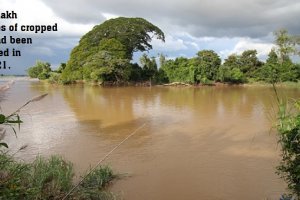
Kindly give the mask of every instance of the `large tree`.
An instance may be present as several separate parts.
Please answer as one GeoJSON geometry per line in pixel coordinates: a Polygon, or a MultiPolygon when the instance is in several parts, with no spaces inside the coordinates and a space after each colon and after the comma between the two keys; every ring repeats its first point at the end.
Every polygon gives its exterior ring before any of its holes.
{"type": "Polygon", "coordinates": [[[194,78],[195,64],[193,63],[194,59],[189,59],[182,57],[178,57],[174,60],[168,60],[164,62],[164,64],[160,69],[161,73],[165,74],[166,78],[169,82],[179,82],[194,83],[194,78]]]}
{"type": "Polygon", "coordinates": [[[265,64],[264,65],[260,70],[259,76],[260,75],[259,79],[270,83],[275,83],[279,81],[280,81],[280,68],[279,64],[278,57],[274,49],[272,49],[268,55],[268,57],[265,64]]]}
{"type": "MultiPolygon", "coordinates": [[[[292,35],[288,34],[288,31],[284,29],[281,29],[274,32],[276,48],[277,50],[278,64],[276,65],[269,65],[269,69],[270,68],[278,74],[276,77],[274,74],[275,79],[273,78],[272,82],[274,83],[280,81],[278,82],[287,81],[296,81],[297,75],[297,71],[296,66],[292,61],[290,57],[292,55],[296,55],[300,53],[298,49],[296,48],[299,46],[300,42],[300,36],[298,35],[292,35]]],[[[275,50],[272,54],[276,54],[275,50]]]]}
{"type": "MultiPolygon", "coordinates": [[[[164,33],[156,26],[144,19],[140,18],[130,18],[121,17],[108,20],[101,24],[96,26],[89,32],[82,37],[78,45],[71,52],[70,58],[64,71],[63,70],[62,78],[64,82],[68,82],[84,78],[83,68],[88,68],[91,62],[93,67],[95,67],[102,72],[97,74],[101,76],[106,73],[105,77],[117,77],[122,78],[122,76],[116,76],[116,74],[122,74],[122,66],[124,66],[126,70],[128,65],[124,63],[131,60],[134,52],[139,51],[147,51],[152,49],[151,41],[153,36],[163,41],[165,38],[164,33]],[[110,69],[113,67],[116,60],[122,64],[118,66],[118,70],[110,69]],[[111,76],[107,75],[111,72],[116,72],[111,76]],[[100,66],[100,63],[105,64],[105,66],[100,66]],[[103,56],[104,53],[109,56],[103,56]],[[110,62],[111,59],[115,62],[110,62]]],[[[90,70],[85,69],[85,72],[90,70]]]]}
{"type": "Polygon", "coordinates": [[[289,56],[292,54],[299,54],[300,52],[297,48],[297,44],[298,46],[300,43],[300,36],[298,35],[289,35],[287,30],[285,29],[280,29],[274,32],[275,40],[275,44],[277,45],[277,49],[279,56],[279,60],[280,64],[281,64],[287,60],[289,60],[289,56]]]}
{"type": "Polygon", "coordinates": [[[240,57],[240,62],[241,66],[240,70],[249,78],[255,78],[256,76],[256,72],[263,64],[257,57],[257,50],[244,50],[240,57]]]}
{"type": "Polygon", "coordinates": [[[154,56],[150,58],[145,54],[144,54],[140,57],[140,61],[142,69],[142,73],[144,77],[142,77],[146,80],[152,81],[155,75],[158,71],[157,68],[157,64],[154,56]]]}
{"type": "Polygon", "coordinates": [[[224,64],[219,68],[217,79],[217,80],[223,82],[238,83],[242,83],[246,81],[246,79],[245,75],[241,70],[242,67],[241,56],[234,54],[230,54],[227,59],[226,57],[224,64]]]}
{"type": "Polygon", "coordinates": [[[232,54],[228,56],[225,60],[223,65],[231,69],[234,68],[238,68],[240,69],[242,64],[240,60],[240,56],[236,54],[232,54]]]}
{"type": "Polygon", "coordinates": [[[86,58],[85,62],[82,67],[83,73],[83,79],[87,80],[98,81],[116,81],[118,82],[123,81],[127,81],[129,78],[131,70],[130,60],[126,58],[126,50],[125,46],[120,43],[117,39],[111,38],[113,39],[102,39],[99,46],[98,51],[91,55],[86,58]]]}
{"type": "Polygon", "coordinates": [[[216,53],[212,50],[202,50],[197,53],[197,57],[195,59],[196,63],[195,70],[195,80],[198,82],[206,82],[206,80],[216,80],[218,70],[221,64],[221,60],[218,54],[216,53]]]}

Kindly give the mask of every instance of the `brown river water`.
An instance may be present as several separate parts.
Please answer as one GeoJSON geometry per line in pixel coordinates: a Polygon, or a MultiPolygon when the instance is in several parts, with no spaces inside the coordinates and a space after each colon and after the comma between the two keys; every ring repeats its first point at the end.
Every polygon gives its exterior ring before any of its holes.
{"type": "MultiPolygon", "coordinates": [[[[0,93],[1,108],[4,113],[10,113],[33,97],[45,93],[49,95],[40,101],[31,103],[21,111],[20,115],[24,122],[18,132],[17,139],[10,130],[5,139],[11,148],[12,153],[23,145],[29,145],[26,149],[16,154],[18,158],[27,161],[33,160],[36,155],[48,156],[52,154],[59,154],[73,162],[77,172],[82,174],[95,164],[120,142],[135,130],[144,124],[146,125],[110,155],[104,163],[110,165],[114,171],[126,175],[113,183],[110,189],[127,200],[224,200],[241,199],[245,200],[262,199],[278,199],[285,190],[285,184],[275,173],[275,168],[279,161],[280,149],[276,142],[276,132],[272,127],[276,118],[276,106],[274,94],[271,87],[253,87],[234,86],[190,88],[160,87],[126,87],[104,88],[97,86],[78,85],[68,86],[55,86],[35,81],[16,81],[9,90],[0,93]]],[[[279,94],[285,98],[300,98],[300,90],[295,88],[279,88],[279,94]]]]}

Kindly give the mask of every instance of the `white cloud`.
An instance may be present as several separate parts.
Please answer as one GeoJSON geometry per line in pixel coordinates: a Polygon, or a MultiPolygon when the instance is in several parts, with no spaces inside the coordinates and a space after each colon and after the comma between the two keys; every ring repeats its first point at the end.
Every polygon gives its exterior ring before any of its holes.
{"type": "Polygon", "coordinates": [[[114,0],[110,1],[100,0],[42,0],[46,4],[52,8],[54,12],[68,21],[77,22],[90,22],[99,23],[104,20],[103,13],[113,13],[114,15],[130,17],[142,17],[154,23],[164,31],[185,31],[194,36],[219,37],[264,37],[269,31],[273,31],[281,27],[285,27],[293,33],[299,33],[299,27],[296,22],[300,15],[299,0],[274,0],[253,0],[249,1],[233,0],[222,1],[218,0],[190,0],[186,1],[178,0],[172,0],[171,7],[169,1],[154,0],[150,1],[128,0],[124,4],[124,0],[114,0]]]}
{"type": "Polygon", "coordinates": [[[63,38],[56,38],[48,40],[45,40],[47,39],[41,41],[41,43],[44,43],[42,44],[48,46],[52,48],[65,49],[70,49],[70,47],[73,47],[78,44],[79,40],[79,38],[72,37],[72,38],[65,37],[63,38]]]}
{"type": "Polygon", "coordinates": [[[36,55],[51,56],[55,55],[54,54],[53,50],[51,48],[47,47],[32,47],[31,49],[30,47],[29,53],[36,55]]]}
{"type": "Polygon", "coordinates": [[[102,13],[102,16],[105,17],[106,21],[107,20],[119,17],[119,16],[114,14],[108,13],[102,13]]]}
{"type": "Polygon", "coordinates": [[[172,35],[167,35],[165,38],[165,43],[160,40],[156,39],[153,39],[151,43],[154,49],[158,51],[165,51],[169,52],[176,51],[184,50],[188,49],[187,45],[182,39],[173,37],[172,35]]]}
{"type": "Polygon", "coordinates": [[[50,32],[42,34],[36,34],[32,32],[18,32],[19,34],[22,33],[22,35],[33,35],[39,37],[45,37],[50,35],[54,36],[59,37],[63,35],[74,36],[80,36],[89,31],[95,24],[86,24],[70,23],[56,15],[51,8],[46,5],[41,1],[37,0],[16,0],[14,1],[0,0],[0,4],[2,8],[1,11],[4,8],[9,11],[14,10],[17,14],[17,19],[3,20],[6,25],[18,23],[19,27],[22,25],[54,25],[56,22],[58,25],[58,32],[50,32]]]}
{"type": "Polygon", "coordinates": [[[271,43],[266,43],[256,40],[248,38],[240,38],[238,42],[236,44],[233,49],[229,50],[230,49],[227,49],[220,51],[221,56],[224,58],[231,54],[241,54],[246,50],[257,50],[257,54],[258,58],[263,59],[268,55],[271,50],[271,49],[275,47],[275,45],[271,43]]]}
{"type": "Polygon", "coordinates": [[[174,34],[179,37],[183,37],[196,42],[211,42],[217,39],[216,37],[207,37],[209,36],[201,37],[197,37],[193,36],[187,32],[178,32],[174,34]]]}
{"type": "Polygon", "coordinates": [[[199,45],[195,42],[188,42],[190,41],[186,42],[185,43],[193,47],[198,51],[200,50],[200,49],[199,45]]]}

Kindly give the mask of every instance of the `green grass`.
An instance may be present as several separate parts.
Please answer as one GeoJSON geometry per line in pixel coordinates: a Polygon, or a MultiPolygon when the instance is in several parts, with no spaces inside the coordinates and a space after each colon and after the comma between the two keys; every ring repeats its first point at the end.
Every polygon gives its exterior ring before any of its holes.
{"type": "MultiPolygon", "coordinates": [[[[0,200],[8,199],[12,200],[27,199],[39,200],[44,199],[62,199],[70,190],[73,186],[73,180],[74,172],[72,163],[65,161],[61,156],[52,156],[48,159],[37,157],[32,163],[18,162],[13,159],[13,157],[2,151],[0,154],[0,200]]],[[[118,199],[115,195],[106,190],[107,186],[116,176],[108,166],[101,166],[92,172],[91,172],[69,197],[68,199],[101,199],[105,200],[118,199]]]]}
{"type": "Polygon", "coordinates": [[[113,172],[111,168],[107,166],[100,166],[94,170],[87,176],[85,178],[83,182],[79,185],[78,189],[74,195],[76,198],[85,199],[94,199],[107,200],[118,199],[118,197],[112,193],[106,191],[107,186],[117,177],[113,172]]]}

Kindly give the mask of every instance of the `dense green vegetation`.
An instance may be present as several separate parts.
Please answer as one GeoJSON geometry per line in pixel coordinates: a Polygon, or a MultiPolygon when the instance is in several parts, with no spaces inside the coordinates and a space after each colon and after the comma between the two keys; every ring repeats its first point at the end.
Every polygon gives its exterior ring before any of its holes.
{"type": "Polygon", "coordinates": [[[300,199],[300,101],[297,101],[293,104],[289,103],[285,102],[286,103],[280,103],[279,112],[279,118],[278,129],[279,141],[278,141],[281,146],[282,155],[282,159],[279,166],[277,168],[277,172],[286,182],[291,193],[286,195],[284,199],[300,199]],[[292,109],[296,112],[292,113],[290,112],[290,105],[293,105],[292,109]]]}
{"type": "MultiPolygon", "coordinates": [[[[27,199],[61,199],[67,195],[67,194],[73,186],[73,180],[74,172],[72,163],[65,161],[61,156],[51,156],[48,160],[38,156],[32,163],[27,163],[20,161],[15,161],[7,152],[1,151],[0,156],[0,199],[8,199],[12,200],[27,199]]],[[[116,177],[110,168],[105,166],[106,167],[99,167],[86,177],[84,180],[68,198],[69,199],[115,199],[115,196],[111,193],[107,192],[105,189],[110,182],[116,177]]]]}
{"type": "Polygon", "coordinates": [[[108,20],[101,24],[96,26],[89,32],[82,37],[78,45],[71,52],[70,58],[66,65],[64,62],[56,71],[51,71],[50,64],[38,61],[35,66],[29,68],[28,73],[30,77],[42,79],[48,79],[52,83],[69,83],[79,80],[91,81],[100,83],[107,82],[121,83],[134,82],[148,82],[156,84],[174,82],[182,82],[192,84],[210,84],[215,82],[236,83],[256,82],[261,81],[269,83],[292,81],[297,82],[300,78],[300,65],[292,62],[290,55],[299,53],[296,48],[299,43],[299,36],[291,36],[285,29],[274,32],[276,48],[272,49],[265,63],[258,59],[256,49],[246,50],[239,55],[235,54],[229,55],[222,64],[220,56],[212,50],[201,50],[192,58],[179,57],[174,59],[167,59],[165,55],[159,55],[159,64],[157,64],[155,57],[149,57],[144,53],[140,58],[140,65],[132,62],[133,53],[137,51],[146,51],[152,49],[150,42],[152,37],[148,34],[154,34],[159,39],[164,40],[164,33],[156,26],[141,18],[127,18],[121,17],[114,19],[108,20]]]}
{"type": "Polygon", "coordinates": [[[299,37],[289,35],[286,30],[280,30],[274,33],[276,48],[271,50],[265,63],[258,59],[256,50],[246,50],[240,55],[234,54],[230,55],[225,59],[223,64],[221,64],[221,60],[217,53],[211,50],[203,50],[198,52],[196,57],[188,59],[189,58],[180,57],[173,60],[167,60],[160,66],[165,75],[164,80],[171,82],[200,83],[205,84],[213,82],[243,83],[250,82],[256,82],[261,81],[269,83],[292,81],[297,81],[300,79],[299,64],[293,63],[290,57],[293,54],[298,54],[296,47],[299,43],[299,37]]]}
{"type": "Polygon", "coordinates": [[[27,71],[28,75],[32,78],[39,78],[41,80],[48,79],[50,76],[51,69],[50,64],[51,63],[39,61],[36,61],[36,64],[28,69],[27,71]]]}
{"type": "Polygon", "coordinates": [[[62,82],[67,83],[77,80],[107,81],[113,81],[120,82],[129,81],[129,78],[134,68],[130,62],[135,51],[147,51],[153,48],[150,43],[152,39],[151,34],[164,41],[164,33],[159,28],[142,18],[130,18],[120,17],[118,18],[108,20],[101,24],[96,26],[89,32],[82,37],[78,45],[72,50],[69,61],[67,63],[66,67],[62,73],[62,82]]]}
{"type": "Polygon", "coordinates": [[[281,146],[282,158],[280,164],[277,168],[277,172],[286,182],[290,191],[290,194],[284,195],[281,199],[300,199],[300,100],[296,101],[292,104],[289,102],[285,102],[279,99],[276,90],[275,83],[290,80],[294,81],[299,79],[299,64],[293,64],[289,56],[291,53],[300,55],[300,53],[296,48],[296,44],[299,44],[300,36],[289,36],[286,30],[280,30],[275,33],[276,39],[275,41],[278,47],[277,55],[275,51],[271,51],[268,59],[262,71],[265,70],[263,73],[270,74],[265,76],[267,81],[272,83],[276,94],[279,107],[279,122],[277,127],[278,131],[279,139],[278,141],[281,146]]]}

